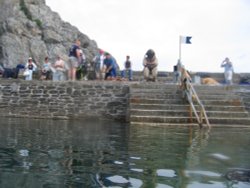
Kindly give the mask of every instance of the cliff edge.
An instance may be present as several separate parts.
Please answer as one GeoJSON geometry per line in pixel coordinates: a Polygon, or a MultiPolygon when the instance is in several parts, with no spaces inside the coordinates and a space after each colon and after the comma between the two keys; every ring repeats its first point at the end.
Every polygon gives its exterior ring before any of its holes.
{"type": "Polygon", "coordinates": [[[80,39],[81,43],[81,47],[86,55],[87,59],[92,59],[97,52],[98,48],[96,42],[92,40],[86,35],[82,33],[75,27],[68,23],[63,21],[58,14],[52,11],[46,4],[45,0],[1,0],[0,3],[0,63],[4,65],[4,67],[9,68],[15,67],[18,64],[26,62],[29,56],[33,57],[39,66],[43,63],[46,56],[49,56],[53,61],[57,55],[61,55],[66,60],[70,46],[74,43],[75,39],[80,39]]]}

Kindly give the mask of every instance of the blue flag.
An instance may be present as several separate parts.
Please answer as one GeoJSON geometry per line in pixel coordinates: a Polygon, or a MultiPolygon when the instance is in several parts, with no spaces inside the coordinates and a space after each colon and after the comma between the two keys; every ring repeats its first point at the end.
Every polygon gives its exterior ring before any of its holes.
{"type": "Polygon", "coordinates": [[[191,42],[192,36],[180,36],[180,42],[186,44],[193,44],[191,42]]]}

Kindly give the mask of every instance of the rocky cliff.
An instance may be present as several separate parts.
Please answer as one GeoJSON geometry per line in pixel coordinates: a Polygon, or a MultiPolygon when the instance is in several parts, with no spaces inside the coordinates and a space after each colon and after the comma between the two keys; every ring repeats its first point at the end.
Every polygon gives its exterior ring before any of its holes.
{"type": "Polygon", "coordinates": [[[89,37],[82,33],[75,27],[69,23],[62,21],[59,15],[51,10],[46,4],[44,0],[0,0],[0,63],[4,65],[7,68],[15,67],[17,64],[26,62],[29,56],[33,57],[39,66],[43,63],[45,56],[50,56],[52,63],[57,55],[61,55],[66,60],[70,46],[74,43],[75,39],[80,39],[82,48],[88,59],[92,59],[97,52],[97,45],[95,41],[89,39],[89,37]]]}

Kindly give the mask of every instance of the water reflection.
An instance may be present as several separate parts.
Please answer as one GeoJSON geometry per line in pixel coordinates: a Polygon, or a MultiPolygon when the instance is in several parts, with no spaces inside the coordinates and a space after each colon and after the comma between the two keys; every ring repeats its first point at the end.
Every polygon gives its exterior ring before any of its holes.
{"type": "Polygon", "coordinates": [[[210,131],[202,131],[197,128],[179,127],[159,127],[131,126],[122,123],[92,120],[78,121],[7,119],[2,118],[0,125],[0,187],[23,187],[27,188],[40,187],[48,188],[81,187],[192,187],[249,187],[250,183],[246,176],[245,181],[231,180],[225,176],[230,172],[231,177],[235,177],[232,173],[233,168],[250,169],[250,139],[249,135],[250,129],[226,128],[214,128],[210,131]]]}

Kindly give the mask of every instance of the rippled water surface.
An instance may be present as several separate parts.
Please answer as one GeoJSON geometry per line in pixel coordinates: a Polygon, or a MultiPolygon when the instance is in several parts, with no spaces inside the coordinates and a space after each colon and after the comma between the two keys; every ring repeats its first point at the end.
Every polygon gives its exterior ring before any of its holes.
{"type": "Polygon", "coordinates": [[[250,129],[244,128],[213,128],[209,131],[202,131],[197,128],[181,127],[156,127],[134,126],[116,122],[91,120],[85,121],[36,120],[14,119],[1,119],[0,128],[0,187],[7,188],[70,188],[95,187],[118,187],[177,188],[202,188],[210,187],[214,188],[233,187],[241,188],[250,187],[250,140],[250,129]]]}

